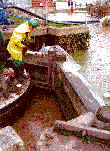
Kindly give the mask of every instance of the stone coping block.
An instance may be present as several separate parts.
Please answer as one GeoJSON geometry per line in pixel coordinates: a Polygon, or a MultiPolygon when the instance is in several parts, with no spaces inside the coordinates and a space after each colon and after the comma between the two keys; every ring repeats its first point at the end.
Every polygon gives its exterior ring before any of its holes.
{"type": "Polygon", "coordinates": [[[66,55],[62,52],[64,51],[58,51],[56,50],[58,49],[54,50],[54,46],[52,47],[53,46],[48,46],[46,47],[45,47],[39,50],[39,52],[36,51],[34,52],[30,50],[26,50],[28,51],[26,52],[24,60],[25,60],[25,63],[32,64],[36,65],[42,63],[45,65],[46,63],[48,66],[49,62],[49,57],[52,57],[54,54],[55,60],[56,61],[64,62],[66,59],[66,55]]]}
{"type": "Polygon", "coordinates": [[[47,33],[47,31],[48,27],[44,26],[46,27],[42,26],[39,26],[38,28],[37,26],[31,34],[33,37],[34,35],[37,36],[46,35],[47,33]]]}
{"type": "Polygon", "coordinates": [[[10,126],[6,126],[8,127],[5,127],[1,129],[0,130],[0,151],[26,151],[25,146],[24,148],[24,144],[22,140],[17,134],[14,129],[10,126]]]}
{"type": "Polygon", "coordinates": [[[48,28],[48,32],[46,33],[53,35],[59,36],[66,35],[67,36],[71,34],[75,34],[89,32],[88,26],[86,25],[74,25],[70,27],[63,27],[61,28],[49,26],[48,28]]]}
{"type": "Polygon", "coordinates": [[[91,127],[90,127],[83,125],[78,125],[78,126],[74,124],[68,124],[67,122],[61,121],[56,121],[56,127],[61,128],[62,130],[62,128],[67,130],[70,131],[74,131],[81,132],[83,137],[85,135],[90,135],[94,137],[96,137],[100,139],[106,140],[110,140],[110,131],[99,129],[91,127]]]}
{"type": "Polygon", "coordinates": [[[85,115],[80,115],[80,116],[70,121],[64,122],[66,121],[63,121],[57,120],[54,125],[56,126],[54,127],[57,127],[61,129],[65,129],[69,131],[74,131],[81,132],[82,134],[82,136],[89,135],[94,136],[92,137],[96,137],[100,139],[106,140],[110,140],[110,131],[99,129],[91,127],[92,124],[95,120],[95,116],[92,112],[88,112],[88,113],[83,114],[85,115]]]}
{"type": "Polygon", "coordinates": [[[77,63],[76,65],[74,62],[75,61],[69,60],[69,57],[67,61],[66,59],[66,61],[62,63],[58,62],[57,65],[60,70],[61,73],[60,73],[59,74],[60,79],[62,79],[62,74],[60,74],[63,73],[64,73],[66,81],[68,81],[68,82],[78,95],[83,103],[86,107],[88,110],[89,111],[94,112],[92,113],[96,113],[99,108],[99,107],[104,106],[105,106],[105,102],[104,101],[97,93],[91,84],[87,80],[80,72],[80,68],[77,67],[77,63]]]}
{"type": "Polygon", "coordinates": [[[95,119],[95,114],[92,113],[92,112],[88,112],[84,114],[79,116],[78,117],[67,122],[69,124],[74,124],[78,126],[79,125],[91,126],[93,123],[95,119]]]}
{"type": "Polygon", "coordinates": [[[24,58],[25,63],[37,65],[37,64],[44,63],[44,65],[47,64],[48,66],[48,54],[45,54],[41,52],[35,52],[37,51],[34,52],[30,50],[27,50],[26,54],[25,55],[25,60],[24,58]]]}

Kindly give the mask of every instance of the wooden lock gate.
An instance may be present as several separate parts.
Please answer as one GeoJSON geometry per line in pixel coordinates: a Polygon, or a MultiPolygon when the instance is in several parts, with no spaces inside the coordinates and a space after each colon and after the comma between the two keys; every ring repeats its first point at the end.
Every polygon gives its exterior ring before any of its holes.
{"type": "MultiPolygon", "coordinates": [[[[53,46],[48,46],[45,53],[44,51],[41,52],[33,52],[33,53],[29,51],[30,52],[26,54],[25,59],[25,63],[28,63],[26,64],[31,66],[30,67],[32,80],[33,86],[34,84],[37,88],[38,87],[51,90],[54,89],[55,78],[56,62],[57,61],[64,61],[66,60],[66,56],[62,53],[58,53],[55,46],[51,47],[53,46]]],[[[44,47],[43,49],[45,49],[44,47]]]]}

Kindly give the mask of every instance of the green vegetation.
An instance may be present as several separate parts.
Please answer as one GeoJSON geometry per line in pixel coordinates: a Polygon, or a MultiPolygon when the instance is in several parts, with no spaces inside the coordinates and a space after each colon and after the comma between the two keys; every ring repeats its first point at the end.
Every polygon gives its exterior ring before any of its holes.
{"type": "MultiPolygon", "coordinates": [[[[17,25],[18,25],[27,21],[28,21],[28,19],[24,19],[19,17],[14,17],[10,16],[10,18],[11,22],[12,22],[17,25]]],[[[62,27],[70,27],[72,25],[60,24],[59,24],[51,22],[45,23],[42,21],[38,22],[45,25],[47,25],[45,24],[52,26],[61,28],[62,27]]]]}
{"type": "Polygon", "coordinates": [[[5,67],[6,63],[4,62],[0,62],[0,73],[5,67]]]}
{"type": "Polygon", "coordinates": [[[104,125],[103,129],[106,130],[110,131],[110,125],[104,125]]]}
{"type": "Polygon", "coordinates": [[[11,21],[12,22],[17,25],[18,25],[27,21],[29,19],[25,19],[18,17],[9,16],[9,17],[11,21]]]}
{"type": "Polygon", "coordinates": [[[48,22],[48,25],[61,28],[62,27],[70,27],[72,25],[63,24],[59,24],[51,22],[48,22]]]}
{"type": "Polygon", "coordinates": [[[110,18],[106,17],[108,18],[105,18],[103,22],[102,21],[102,26],[110,26],[110,18]]]}
{"type": "Polygon", "coordinates": [[[92,144],[90,143],[95,142],[95,144],[98,144],[99,143],[98,138],[88,135],[87,135],[83,137],[82,138],[82,142],[88,144],[92,144]]]}
{"type": "Polygon", "coordinates": [[[98,144],[99,143],[99,139],[90,135],[82,136],[82,133],[81,132],[73,131],[75,132],[71,131],[69,131],[65,130],[62,126],[62,128],[56,128],[55,131],[59,132],[64,135],[67,136],[75,135],[76,136],[82,139],[83,144],[92,144],[90,143],[95,142],[95,144],[98,144]]]}
{"type": "Polygon", "coordinates": [[[81,11],[87,11],[87,8],[75,8],[74,11],[76,10],[81,11]]]}

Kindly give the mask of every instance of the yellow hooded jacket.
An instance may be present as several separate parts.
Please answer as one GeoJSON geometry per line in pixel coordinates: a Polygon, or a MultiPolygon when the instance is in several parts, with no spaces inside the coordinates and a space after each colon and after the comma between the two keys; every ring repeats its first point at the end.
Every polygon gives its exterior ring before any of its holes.
{"type": "Polygon", "coordinates": [[[13,32],[13,33],[8,44],[7,49],[8,51],[11,55],[12,59],[13,59],[17,60],[22,61],[22,52],[23,50],[26,46],[21,43],[22,40],[26,40],[29,39],[30,39],[30,36],[27,37],[27,39],[26,38],[26,32],[29,32],[30,33],[29,25],[28,22],[26,22],[20,25],[16,28],[15,29],[13,32]]]}

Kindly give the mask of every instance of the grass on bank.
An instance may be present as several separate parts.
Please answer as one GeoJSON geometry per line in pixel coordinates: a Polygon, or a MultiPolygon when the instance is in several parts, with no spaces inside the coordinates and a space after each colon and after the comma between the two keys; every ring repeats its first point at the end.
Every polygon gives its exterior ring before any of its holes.
{"type": "MultiPolygon", "coordinates": [[[[43,21],[39,21],[39,24],[45,25],[49,25],[55,27],[60,27],[58,28],[65,27],[69,27],[72,25],[70,24],[63,24],[55,23],[48,21],[50,22],[46,23],[43,21]]],[[[29,20],[30,19],[26,19],[18,17],[9,16],[10,19],[12,23],[17,24],[15,25],[19,25],[29,20]]],[[[77,24],[75,25],[79,25],[81,24],[77,24]]]]}
{"type": "Polygon", "coordinates": [[[21,24],[29,20],[30,19],[26,19],[18,17],[9,16],[9,17],[11,21],[11,23],[13,23],[17,25],[21,24]]]}
{"type": "Polygon", "coordinates": [[[102,26],[110,26],[110,18],[104,18],[106,19],[102,22],[102,26]]]}
{"type": "Polygon", "coordinates": [[[65,27],[70,27],[72,25],[70,24],[59,24],[51,22],[48,22],[47,24],[54,27],[60,27],[58,28],[65,27]]]}

